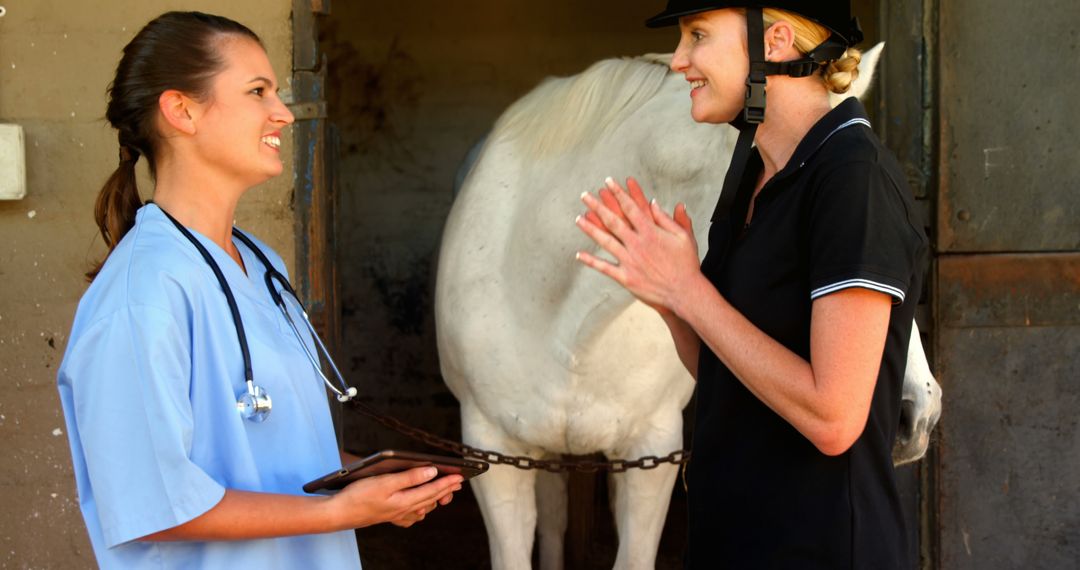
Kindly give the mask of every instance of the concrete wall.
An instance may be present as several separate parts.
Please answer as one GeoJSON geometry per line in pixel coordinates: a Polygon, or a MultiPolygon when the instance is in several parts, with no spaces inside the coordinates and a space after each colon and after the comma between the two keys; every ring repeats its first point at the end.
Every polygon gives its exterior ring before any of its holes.
{"type": "MultiPolygon", "coordinates": [[[[226,4],[204,0],[167,1],[103,0],[80,2],[65,0],[0,0],[7,13],[0,21],[0,123],[21,124],[26,132],[28,195],[21,201],[0,201],[0,456],[0,505],[0,568],[67,568],[92,566],[93,557],[78,508],[67,440],[57,395],[55,373],[62,357],[76,304],[86,286],[82,275],[105,250],[92,220],[93,203],[100,186],[118,163],[116,135],[104,122],[105,90],[112,77],[122,48],[140,27],[155,16],[170,9],[193,9],[220,13],[247,24],[263,37],[279,80],[285,84],[291,72],[290,0],[232,0],[226,4]]],[[[241,203],[237,222],[261,236],[292,262],[294,254],[292,212],[289,203],[293,175],[288,167],[285,175],[251,192],[241,203]]],[[[292,156],[289,140],[282,155],[292,156]]],[[[143,183],[144,195],[149,198],[149,183],[143,183]]]]}

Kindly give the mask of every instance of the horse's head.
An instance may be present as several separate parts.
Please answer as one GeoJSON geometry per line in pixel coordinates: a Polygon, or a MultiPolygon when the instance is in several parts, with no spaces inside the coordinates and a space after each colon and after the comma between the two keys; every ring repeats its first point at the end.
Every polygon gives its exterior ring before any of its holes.
{"type": "Polygon", "coordinates": [[[901,465],[915,461],[923,457],[929,445],[930,436],[940,417],[942,409],[942,391],[928,366],[917,326],[913,322],[902,394],[900,423],[892,452],[894,464],[901,465]]]}

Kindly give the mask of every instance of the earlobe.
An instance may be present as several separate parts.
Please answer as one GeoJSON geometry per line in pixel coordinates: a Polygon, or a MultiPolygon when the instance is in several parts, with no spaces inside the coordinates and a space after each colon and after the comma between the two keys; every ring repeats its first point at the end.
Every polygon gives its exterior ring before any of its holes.
{"type": "Polygon", "coordinates": [[[175,130],[188,134],[194,134],[196,130],[191,110],[192,101],[180,92],[176,90],[167,90],[159,96],[159,109],[166,123],[175,130]]]}

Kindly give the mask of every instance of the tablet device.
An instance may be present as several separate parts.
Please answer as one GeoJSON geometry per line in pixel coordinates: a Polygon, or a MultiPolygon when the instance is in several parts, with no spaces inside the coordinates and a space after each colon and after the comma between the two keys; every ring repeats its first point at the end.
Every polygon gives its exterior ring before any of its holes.
{"type": "Polygon", "coordinates": [[[490,465],[486,462],[454,456],[444,456],[397,450],[383,450],[308,482],[303,486],[303,490],[308,493],[330,494],[341,489],[353,481],[367,477],[402,471],[417,467],[434,466],[438,469],[438,476],[459,474],[468,479],[486,471],[490,465]]]}

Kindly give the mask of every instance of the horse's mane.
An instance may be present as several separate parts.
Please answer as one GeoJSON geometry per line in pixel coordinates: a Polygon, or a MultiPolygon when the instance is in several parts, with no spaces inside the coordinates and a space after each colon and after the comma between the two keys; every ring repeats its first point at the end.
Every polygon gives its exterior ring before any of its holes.
{"type": "Polygon", "coordinates": [[[632,58],[607,59],[597,62],[578,75],[561,78],[550,78],[512,105],[497,122],[492,132],[494,140],[515,140],[531,156],[547,155],[557,149],[564,151],[595,141],[601,134],[637,109],[658,92],[667,74],[670,55],[650,55],[632,58]]]}

